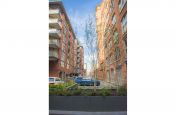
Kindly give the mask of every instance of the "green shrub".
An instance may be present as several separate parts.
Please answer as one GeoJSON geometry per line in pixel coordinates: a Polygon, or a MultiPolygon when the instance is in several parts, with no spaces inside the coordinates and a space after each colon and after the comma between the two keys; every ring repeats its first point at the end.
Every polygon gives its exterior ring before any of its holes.
{"type": "Polygon", "coordinates": [[[81,94],[81,96],[90,96],[91,94],[91,92],[90,91],[86,92],[87,91],[82,91],[81,94]]]}
{"type": "Polygon", "coordinates": [[[127,96],[127,87],[125,86],[119,86],[119,89],[118,87],[117,92],[118,96],[127,96]]]}
{"type": "Polygon", "coordinates": [[[100,90],[100,95],[105,96],[110,96],[111,95],[111,91],[108,89],[102,88],[104,89],[100,90]]]}
{"type": "Polygon", "coordinates": [[[71,94],[76,95],[80,95],[81,93],[81,89],[76,89],[78,90],[73,90],[73,93],[71,94]]]}

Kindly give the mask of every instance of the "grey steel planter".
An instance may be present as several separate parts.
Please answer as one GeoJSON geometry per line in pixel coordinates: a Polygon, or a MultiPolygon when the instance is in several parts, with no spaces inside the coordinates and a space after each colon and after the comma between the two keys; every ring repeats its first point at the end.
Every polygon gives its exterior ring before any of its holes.
{"type": "Polygon", "coordinates": [[[93,96],[49,96],[49,109],[52,110],[59,110],[76,111],[127,111],[127,96],[93,96]]]}

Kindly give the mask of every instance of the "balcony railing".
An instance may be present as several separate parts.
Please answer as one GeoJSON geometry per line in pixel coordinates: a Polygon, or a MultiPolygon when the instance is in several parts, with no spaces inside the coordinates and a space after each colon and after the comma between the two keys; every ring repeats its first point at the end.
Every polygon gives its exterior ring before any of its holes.
{"type": "Polygon", "coordinates": [[[58,48],[59,46],[59,40],[55,39],[50,39],[49,42],[49,46],[53,48],[58,48]]]}
{"type": "Polygon", "coordinates": [[[49,23],[58,23],[58,19],[51,19],[50,18],[49,23]]]}
{"type": "Polygon", "coordinates": [[[51,9],[53,10],[49,10],[49,14],[59,14],[60,13],[59,9],[51,9]]]}
{"type": "Polygon", "coordinates": [[[77,54],[77,58],[80,58],[82,56],[78,55],[77,54]]]}
{"type": "Polygon", "coordinates": [[[49,53],[49,59],[50,61],[54,61],[58,60],[58,54],[57,50],[50,50],[49,53]]]}
{"type": "Polygon", "coordinates": [[[50,36],[53,36],[57,38],[57,37],[61,37],[61,31],[56,29],[49,29],[49,32],[50,36]]]}
{"type": "Polygon", "coordinates": [[[60,12],[60,10],[58,9],[51,9],[53,10],[49,10],[49,18],[52,19],[61,19],[60,12]]]}
{"type": "Polygon", "coordinates": [[[49,27],[55,29],[61,29],[62,28],[62,24],[61,21],[60,21],[57,19],[50,19],[49,22],[49,27]]]}

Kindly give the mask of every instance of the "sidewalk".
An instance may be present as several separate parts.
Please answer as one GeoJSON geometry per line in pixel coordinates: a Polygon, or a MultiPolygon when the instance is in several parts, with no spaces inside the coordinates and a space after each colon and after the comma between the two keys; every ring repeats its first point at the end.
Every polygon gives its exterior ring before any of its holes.
{"type": "Polygon", "coordinates": [[[100,86],[101,84],[101,87],[111,88],[115,88],[118,87],[110,83],[103,81],[99,81],[101,82],[100,86]]]}
{"type": "Polygon", "coordinates": [[[67,111],[53,110],[49,110],[49,115],[127,115],[127,111],[120,111],[106,112],[90,112],[76,111],[67,111]]]}

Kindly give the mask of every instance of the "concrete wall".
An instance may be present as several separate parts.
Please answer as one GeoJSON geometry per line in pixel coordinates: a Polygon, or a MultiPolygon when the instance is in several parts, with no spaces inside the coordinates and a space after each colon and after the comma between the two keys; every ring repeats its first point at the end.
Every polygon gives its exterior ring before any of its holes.
{"type": "Polygon", "coordinates": [[[49,110],[60,110],[77,111],[127,111],[127,97],[125,96],[105,96],[107,97],[99,96],[49,96],[49,110]]]}

